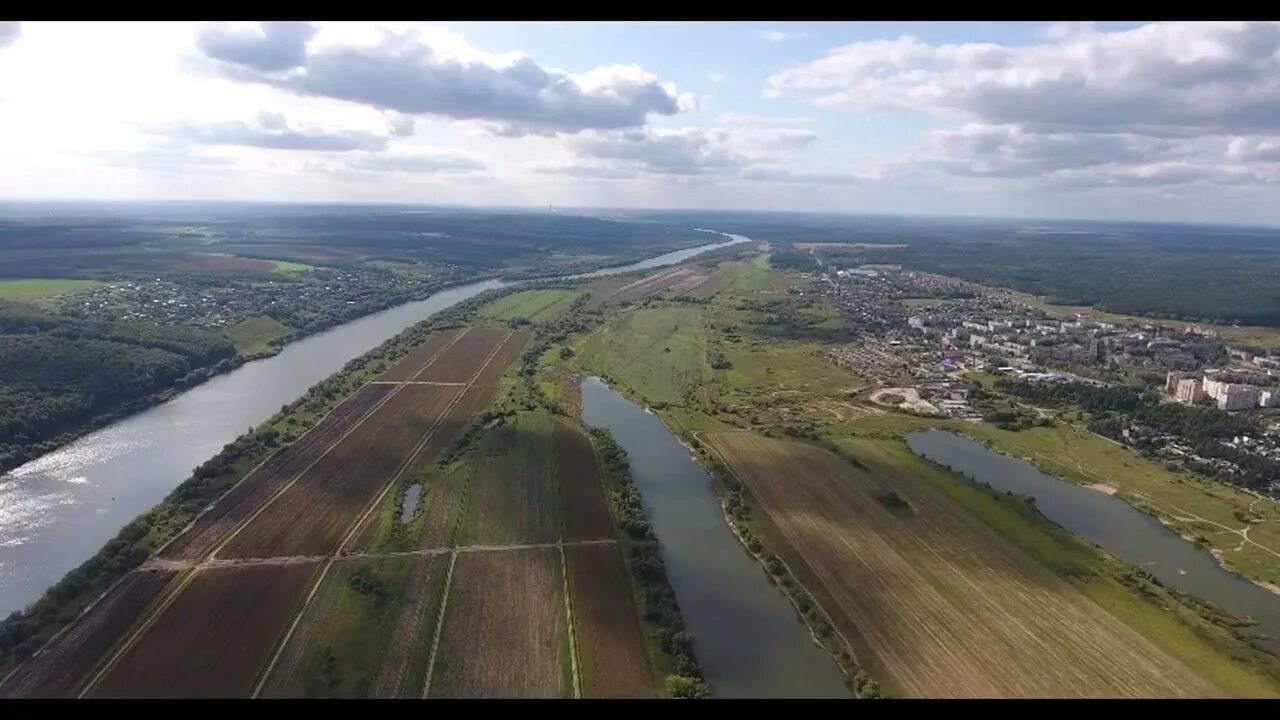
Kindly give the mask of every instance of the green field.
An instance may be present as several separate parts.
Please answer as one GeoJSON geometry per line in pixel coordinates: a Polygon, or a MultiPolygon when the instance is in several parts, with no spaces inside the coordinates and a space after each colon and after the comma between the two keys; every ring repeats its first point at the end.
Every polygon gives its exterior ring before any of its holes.
{"type": "Polygon", "coordinates": [[[234,344],[239,352],[246,357],[254,357],[271,354],[273,350],[271,342],[286,336],[291,332],[289,328],[272,318],[265,316],[259,316],[225,328],[225,333],[234,344]]]}
{"type": "Polygon", "coordinates": [[[582,344],[578,360],[581,365],[621,382],[650,402],[678,403],[700,386],[704,377],[705,365],[706,335],[701,313],[697,308],[679,307],[665,307],[650,309],[638,309],[618,315],[613,321],[602,326],[582,344]]]}
{"type": "Polygon", "coordinates": [[[93,280],[31,278],[25,279],[0,280],[0,298],[9,299],[21,299],[47,297],[72,293],[104,285],[105,283],[93,280]]]}
{"type": "Polygon", "coordinates": [[[1018,432],[1005,431],[985,423],[957,423],[955,429],[1004,453],[1029,460],[1048,473],[1081,484],[1106,484],[1118,489],[1117,496],[1160,517],[1171,528],[1188,538],[1203,538],[1228,568],[1254,579],[1280,584],[1280,504],[1220,482],[1202,479],[1186,473],[1174,473],[1159,464],[1105,438],[1063,422],[1052,428],[1035,428],[1018,432]],[[1247,543],[1240,533],[1247,528],[1247,543]]]}
{"type": "Polygon", "coordinates": [[[506,320],[521,318],[536,322],[542,322],[554,319],[566,312],[572,303],[580,294],[571,290],[532,290],[520,292],[505,296],[486,305],[480,311],[481,315],[506,320]]]}
{"type": "Polygon", "coordinates": [[[275,265],[274,272],[281,273],[291,273],[308,271],[314,269],[314,266],[306,264],[295,262],[276,260],[275,265]]]}
{"type": "Polygon", "coordinates": [[[559,499],[553,464],[552,449],[553,416],[545,410],[519,413],[512,421],[487,432],[478,450],[470,460],[474,468],[467,493],[466,508],[460,527],[459,545],[554,542],[560,535],[559,499]]]}

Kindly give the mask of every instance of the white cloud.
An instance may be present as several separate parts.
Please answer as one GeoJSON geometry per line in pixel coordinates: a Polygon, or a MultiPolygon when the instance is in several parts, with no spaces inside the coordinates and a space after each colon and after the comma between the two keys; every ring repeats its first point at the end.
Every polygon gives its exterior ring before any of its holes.
{"type": "Polygon", "coordinates": [[[0,21],[0,51],[14,43],[21,37],[21,24],[16,21],[0,21]]]}
{"type": "Polygon", "coordinates": [[[220,24],[200,28],[200,49],[213,62],[215,73],[232,80],[266,85],[303,96],[331,98],[411,115],[431,115],[489,123],[501,135],[574,133],[590,129],[614,129],[644,126],[650,115],[673,115],[696,107],[696,99],[636,65],[605,64],[576,74],[543,66],[530,57],[518,54],[494,55],[470,47],[458,36],[409,27],[401,30],[384,27],[373,33],[329,33],[329,28],[290,24],[285,28],[242,29],[220,24]],[[347,39],[363,34],[362,43],[347,39]]]}
{"type": "Polygon", "coordinates": [[[386,154],[367,154],[347,161],[344,166],[350,169],[372,172],[423,173],[467,173],[485,169],[485,164],[472,156],[454,151],[444,150],[436,150],[386,154]]]}
{"type": "Polygon", "coordinates": [[[165,136],[172,140],[195,145],[235,145],[277,150],[298,150],[327,152],[376,151],[387,147],[387,137],[356,130],[342,130],[313,127],[291,128],[282,113],[260,112],[255,121],[206,122],[190,121],[147,124],[142,127],[148,133],[165,136]]]}
{"type": "Polygon", "coordinates": [[[797,39],[807,37],[807,33],[801,32],[787,32],[775,30],[761,30],[758,33],[761,38],[772,43],[781,43],[791,39],[797,39]]]}

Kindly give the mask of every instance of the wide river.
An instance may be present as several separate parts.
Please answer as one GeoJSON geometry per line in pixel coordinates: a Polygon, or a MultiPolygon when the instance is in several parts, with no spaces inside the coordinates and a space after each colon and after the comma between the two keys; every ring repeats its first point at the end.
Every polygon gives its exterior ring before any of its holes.
{"type": "MultiPolygon", "coordinates": [[[[0,476],[0,617],[25,607],[65,574],[93,555],[128,522],[160,501],[191,474],[192,470],[242,433],[266,419],[342,366],[413,324],[484,291],[508,286],[507,282],[492,280],[450,288],[424,299],[372,314],[291,344],[276,356],[254,361],[177,396],[163,404],[121,420],[0,476]]],[[[603,276],[674,264],[713,249],[749,239],[725,233],[730,240],[673,252],[629,265],[573,275],[566,278],[603,276]]]]}
{"type": "Polygon", "coordinates": [[[807,628],[781,592],[767,581],[763,568],[739,544],[723,518],[720,502],[712,491],[708,474],[656,416],[618,394],[595,377],[582,382],[583,420],[588,425],[608,429],[629,455],[633,477],[647,515],[657,536],[667,573],[695,645],[695,651],[713,696],[737,698],[850,698],[834,660],[813,642],[807,628]]]}
{"type": "Polygon", "coordinates": [[[1125,562],[1148,571],[1167,586],[1210,603],[1240,617],[1253,618],[1258,624],[1251,629],[1259,646],[1280,654],[1280,597],[1234,573],[1225,570],[1210,553],[1168,529],[1156,519],[1135,509],[1121,499],[1045,474],[1026,461],[999,454],[970,439],[943,431],[926,431],[906,435],[908,445],[917,454],[996,489],[1034,497],[1037,508],[1044,516],[1071,532],[1102,547],[1125,562]]]}

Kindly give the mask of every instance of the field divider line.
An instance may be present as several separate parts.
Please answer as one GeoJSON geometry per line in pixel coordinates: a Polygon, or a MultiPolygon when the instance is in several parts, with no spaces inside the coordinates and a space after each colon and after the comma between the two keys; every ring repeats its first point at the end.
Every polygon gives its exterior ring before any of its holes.
{"type": "MultiPolygon", "coordinates": [[[[248,471],[236,482],[198,512],[184,527],[151,553],[148,561],[119,577],[82,609],[72,621],[64,626],[42,644],[40,648],[25,661],[18,664],[0,679],[0,690],[24,666],[45,653],[65,634],[71,630],[105,598],[136,571],[141,571],[151,560],[159,557],[167,548],[192,529],[198,521],[241,485],[246,483],[265,465],[280,454],[287,452],[292,444],[269,455],[248,471]]],[[[363,390],[366,385],[376,382],[372,381],[355,388],[340,400],[328,411],[314,422],[308,433],[316,429],[341,406],[363,390]]],[[[381,405],[376,404],[355,420],[361,421],[381,405]]],[[[435,355],[428,361],[434,361],[435,355]]],[[[452,344],[457,338],[444,347],[452,344]]]]}
{"type": "Polygon", "coordinates": [[[580,670],[578,658],[579,649],[576,640],[577,630],[572,605],[570,590],[569,571],[567,565],[567,559],[563,544],[558,544],[558,550],[561,562],[563,591],[565,599],[565,603],[571,670],[573,696],[576,700],[582,698],[580,670]]]}
{"type": "Polygon", "coordinates": [[[466,384],[461,382],[420,381],[375,381],[367,383],[373,385],[395,385],[399,386],[408,385],[447,386],[462,386],[466,384]]]}
{"type": "MultiPolygon", "coordinates": [[[[395,388],[333,442],[314,460],[296,474],[283,486],[269,498],[252,514],[238,525],[224,540],[209,553],[206,559],[213,559],[222,550],[259,515],[269,507],[318,463],[326,457],[334,448],[348,437],[402,390],[403,386],[395,388]]],[[[468,332],[468,330],[460,333],[434,354],[418,372],[422,371],[468,332]]]]}
{"type": "MultiPolygon", "coordinates": [[[[514,330],[509,330],[478,367],[464,386],[454,396],[395,471],[382,489],[350,527],[340,543],[331,554],[319,576],[313,584],[304,601],[272,656],[250,698],[257,698],[278,662],[310,604],[333,565],[370,515],[376,510],[389,491],[393,489],[400,478],[416,461],[423,450],[472,386],[513,334],[514,330]]],[[[415,378],[429,366],[444,348],[410,378],[415,378]]],[[[470,331],[469,328],[454,338],[454,342],[470,331]]],[[[403,385],[392,392],[389,397],[399,393],[403,385]]]]}
{"type": "Polygon", "coordinates": [[[425,674],[421,698],[426,699],[429,693],[445,617],[448,600],[450,596],[451,583],[457,556],[457,552],[451,552],[450,561],[447,571],[439,610],[437,614],[428,666],[425,674]]]}
{"type": "Polygon", "coordinates": [[[181,578],[176,584],[164,597],[154,603],[150,612],[137,624],[115,652],[108,659],[91,677],[75,697],[83,698],[95,689],[101,681],[136,644],[141,637],[159,618],[163,613],[181,594],[200,572],[199,568],[194,568],[181,578]]]}

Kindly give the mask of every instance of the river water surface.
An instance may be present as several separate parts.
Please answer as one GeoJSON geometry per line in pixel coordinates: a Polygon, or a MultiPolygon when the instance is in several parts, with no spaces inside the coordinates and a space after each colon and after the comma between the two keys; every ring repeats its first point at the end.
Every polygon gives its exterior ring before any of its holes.
{"type": "MultiPolygon", "coordinates": [[[[128,522],[160,501],[190,475],[192,470],[242,433],[266,419],[345,364],[417,322],[480,293],[512,284],[493,280],[450,288],[424,299],[372,314],[288,345],[276,356],[248,363],[233,371],[216,377],[160,405],[121,420],[0,476],[0,617],[27,606],[64,575],[94,554],[128,522]]],[[[567,276],[563,279],[604,276],[677,263],[712,249],[749,239],[729,234],[730,240],[669,253],[626,266],[567,276]]]]}
{"type": "Polygon", "coordinates": [[[1186,540],[1149,515],[1139,511],[1120,499],[1043,473],[1026,461],[997,453],[972,440],[947,432],[930,430],[906,435],[907,443],[915,453],[1003,492],[1007,491],[1033,497],[1041,514],[1069,531],[1100,546],[1127,563],[1150,572],[1166,586],[1208,602],[1238,616],[1254,618],[1257,622],[1258,645],[1274,653],[1280,653],[1280,597],[1236,574],[1224,569],[1209,552],[1186,540]]]}
{"type": "Polygon", "coordinates": [[[714,697],[850,698],[834,660],[815,644],[794,609],[735,538],[723,518],[720,502],[711,490],[709,475],[655,415],[620,396],[597,378],[588,378],[582,383],[583,421],[588,425],[608,429],[629,455],[634,482],[642,497],[644,508],[658,538],[667,574],[694,642],[697,656],[714,697]]]}

